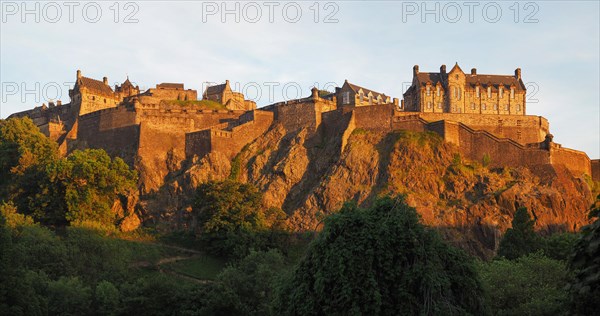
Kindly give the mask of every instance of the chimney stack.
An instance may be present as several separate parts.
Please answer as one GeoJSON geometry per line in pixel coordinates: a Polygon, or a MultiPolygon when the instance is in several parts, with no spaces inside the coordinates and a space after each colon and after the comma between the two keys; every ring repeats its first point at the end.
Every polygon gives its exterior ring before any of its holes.
{"type": "Polygon", "coordinates": [[[442,64],[444,65],[441,65],[440,69],[440,73],[445,74],[446,72],[446,65],[442,64]]]}
{"type": "Polygon", "coordinates": [[[472,68],[471,71],[471,75],[477,75],[477,71],[476,68],[472,68]]]}
{"type": "Polygon", "coordinates": [[[414,65],[413,68],[413,72],[415,75],[419,73],[419,67],[418,65],[414,65]]]}
{"type": "Polygon", "coordinates": [[[314,87],[311,90],[312,94],[312,98],[314,99],[318,99],[319,97],[319,92],[318,88],[314,87]]]}
{"type": "Polygon", "coordinates": [[[82,77],[81,72],[81,70],[77,70],[77,79],[80,79],[82,77]]]}
{"type": "Polygon", "coordinates": [[[515,76],[517,79],[521,79],[521,70],[522,69],[518,68],[516,69],[515,70],[515,76]]]}
{"type": "Polygon", "coordinates": [[[56,105],[59,106],[63,105],[62,104],[62,101],[61,100],[57,100],[57,101],[56,105]]]}
{"type": "Polygon", "coordinates": [[[230,84],[229,80],[226,80],[226,85],[229,85],[230,84]]]}
{"type": "Polygon", "coordinates": [[[107,77],[103,77],[103,83],[108,86],[109,84],[108,85],[108,81],[107,77]]]}

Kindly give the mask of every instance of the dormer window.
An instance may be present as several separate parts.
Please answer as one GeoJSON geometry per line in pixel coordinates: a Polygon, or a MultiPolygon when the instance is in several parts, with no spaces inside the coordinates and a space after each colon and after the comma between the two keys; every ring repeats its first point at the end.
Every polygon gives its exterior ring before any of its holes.
{"type": "Polygon", "coordinates": [[[364,96],[363,92],[362,91],[359,93],[359,98],[361,104],[363,102],[364,96]]]}
{"type": "Polygon", "coordinates": [[[503,88],[501,87],[499,87],[499,98],[503,98],[503,88]]]}
{"type": "Polygon", "coordinates": [[[478,85],[476,88],[476,98],[480,98],[480,88],[478,85]]]}
{"type": "Polygon", "coordinates": [[[343,92],[342,97],[342,103],[344,104],[348,104],[350,103],[349,92],[343,92]]]}
{"type": "Polygon", "coordinates": [[[431,86],[427,85],[426,90],[426,95],[429,96],[430,96],[430,87],[431,86]]]}
{"type": "Polygon", "coordinates": [[[436,93],[439,98],[440,95],[440,88],[439,84],[436,88],[436,93]]]}
{"type": "Polygon", "coordinates": [[[515,93],[514,88],[515,87],[511,87],[510,94],[510,98],[513,99],[514,99],[515,96],[514,91],[515,93]]]}
{"type": "Polygon", "coordinates": [[[491,98],[491,87],[488,86],[487,91],[487,97],[490,98],[491,98]]]}

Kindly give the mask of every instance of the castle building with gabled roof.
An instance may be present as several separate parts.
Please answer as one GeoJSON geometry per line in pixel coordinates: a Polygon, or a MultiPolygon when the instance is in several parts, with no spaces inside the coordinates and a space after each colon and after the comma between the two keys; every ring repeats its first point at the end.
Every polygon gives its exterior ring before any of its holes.
{"type": "Polygon", "coordinates": [[[446,66],[442,65],[439,72],[420,72],[418,64],[413,67],[413,81],[408,90],[404,93],[403,110],[413,112],[438,113],[494,114],[509,115],[526,115],[526,87],[521,78],[521,68],[516,68],[514,75],[498,75],[478,74],[474,67],[470,73],[465,73],[457,63],[450,71],[446,73],[446,66]]]}

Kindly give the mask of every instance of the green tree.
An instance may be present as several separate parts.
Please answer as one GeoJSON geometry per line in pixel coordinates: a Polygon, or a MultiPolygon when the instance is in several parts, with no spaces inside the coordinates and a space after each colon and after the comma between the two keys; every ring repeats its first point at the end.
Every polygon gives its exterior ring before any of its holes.
{"type": "Polygon", "coordinates": [[[71,315],[75,316],[84,315],[89,315],[91,312],[92,294],[92,290],[76,277],[62,277],[56,281],[53,281],[48,284],[48,312],[52,315],[71,315]]]}
{"type": "Polygon", "coordinates": [[[548,258],[539,252],[522,256],[514,260],[509,260],[502,258],[486,263],[479,263],[479,274],[485,289],[487,305],[491,308],[494,315],[560,315],[566,312],[567,293],[564,288],[568,281],[570,276],[566,268],[565,262],[548,258]]]}
{"type": "Polygon", "coordinates": [[[600,195],[598,195],[594,204],[591,208],[590,214],[590,218],[595,219],[593,223],[582,228],[580,237],[575,246],[569,265],[569,269],[575,273],[574,279],[570,286],[571,304],[571,313],[575,315],[589,315],[596,314],[600,309],[600,209],[600,195]]]}
{"type": "Polygon", "coordinates": [[[561,260],[565,261],[569,260],[571,254],[576,244],[579,239],[579,235],[574,233],[564,232],[566,233],[556,233],[546,237],[542,238],[541,246],[544,253],[547,257],[557,260],[561,260]]]}
{"type": "Polygon", "coordinates": [[[137,173],[129,168],[122,159],[118,158],[111,159],[104,150],[92,149],[87,149],[83,151],[74,151],[65,159],[57,160],[47,165],[46,170],[47,181],[42,184],[40,192],[30,201],[30,208],[34,211],[33,216],[44,223],[54,224],[92,222],[100,223],[114,227],[117,217],[112,210],[113,203],[119,198],[131,194],[136,190],[137,182],[137,173]]]}
{"type": "Polygon", "coordinates": [[[0,120],[0,201],[14,201],[18,209],[23,212],[27,211],[28,204],[34,196],[39,194],[39,184],[45,177],[45,165],[59,158],[57,144],[46,137],[29,118],[14,118],[7,120],[0,120]]]}
{"type": "Polygon", "coordinates": [[[212,181],[200,185],[197,190],[193,207],[194,213],[197,217],[201,232],[201,238],[207,242],[210,249],[214,254],[242,258],[248,254],[250,248],[263,249],[267,241],[263,233],[271,227],[279,227],[283,211],[276,209],[269,209],[265,210],[262,204],[262,195],[257,188],[250,184],[245,184],[229,180],[219,182],[212,181]]]}
{"type": "Polygon", "coordinates": [[[445,314],[449,315],[486,314],[482,299],[482,290],[471,258],[462,251],[445,244],[436,232],[421,225],[415,209],[408,206],[403,199],[382,198],[368,209],[357,208],[355,204],[346,204],[338,213],[326,218],[324,228],[312,244],[299,265],[280,289],[275,305],[278,314],[292,315],[392,315],[445,314]]]}
{"type": "Polygon", "coordinates": [[[515,259],[521,256],[537,251],[540,247],[540,239],[534,230],[535,220],[531,219],[526,207],[519,207],[515,213],[512,222],[512,228],[508,229],[500,242],[498,252],[498,256],[504,257],[508,259],[515,259]]]}
{"type": "Polygon", "coordinates": [[[111,282],[105,281],[100,281],[96,286],[94,295],[94,299],[96,311],[97,315],[117,315],[119,311],[120,301],[120,295],[119,291],[111,282]]]}
{"type": "MultiPolygon", "coordinates": [[[[217,279],[219,285],[215,290],[217,295],[224,293],[228,297],[229,305],[237,309],[236,314],[251,315],[266,315],[270,314],[270,307],[277,278],[281,272],[285,270],[284,256],[277,250],[272,249],[266,252],[252,252],[246,257],[234,266],[230,266],[223,270],[217,279]]],[[[216,308],[209,313],[212,314],[218,312],[218,308],[216,308]]],[[[206,305],[211,305],[209,301],[206,305]]]]}

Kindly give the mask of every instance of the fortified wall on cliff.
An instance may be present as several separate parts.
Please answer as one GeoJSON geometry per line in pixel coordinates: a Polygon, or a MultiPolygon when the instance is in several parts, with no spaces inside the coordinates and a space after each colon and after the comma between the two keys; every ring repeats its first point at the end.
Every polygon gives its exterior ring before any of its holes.
{"type": "Polygon", "coordinates": [[[322,133],[323,137],[333,134],[342,135],[342,151],[350,134],[356,129],[429,131],[437,133],[446,141],[455,144],[466,158],[479,161],[486,160],[493,166],[532,166],[564,164],[576,177],[585,174],[600,182],[600,161],[591,161],[584,152],[568,149],[554,142],[546,119],[540,116],[526,115],[526,89],[521,78],[521,69],[516,69],[514,75],[481,75],[474,69],[466,75],[457,64],[448,72],[443,64],[437,73],[421,73],[418,66],[413,67],[413,82],[400,103],[396,98],[345,81],[334,93],[324,94],[314,87],[309,97],[274,104],[258,109],[253,101],[245,100],[243,94],[232,91],[228,80],[223,84],[206,88],[199,101],[197,91],[185,88],[181,83],[164,83],[142,92],[128,80],[111,88],[106,77],[101,81],[83,77],[78,70],[75,86],[69,93],[72,102],[67,104],[53,103],[15,114],[10,117],[30,117],[43,132],[58,143],[63,154],[81,148],[104,148],[111,156],[118,156],[137,169],[141,176],[141,193],[150,193],[159,189],[167,177],[211,153],[219,153],[232,160],[245,147],[277,123],[290,132],[304,127],[310,133],[322,133]]]}

